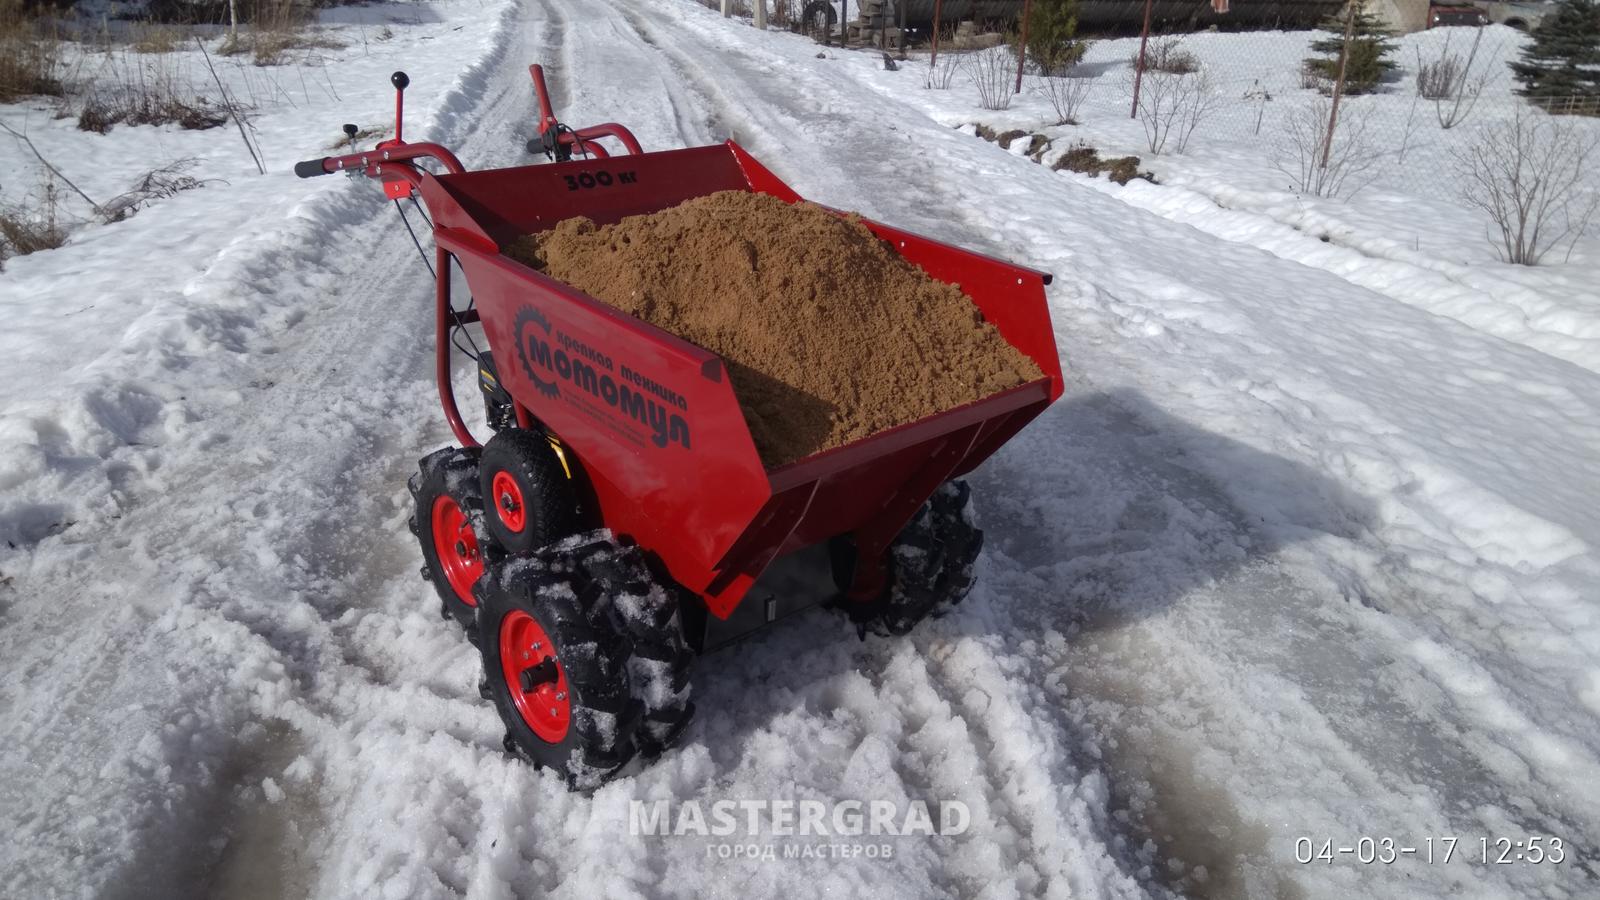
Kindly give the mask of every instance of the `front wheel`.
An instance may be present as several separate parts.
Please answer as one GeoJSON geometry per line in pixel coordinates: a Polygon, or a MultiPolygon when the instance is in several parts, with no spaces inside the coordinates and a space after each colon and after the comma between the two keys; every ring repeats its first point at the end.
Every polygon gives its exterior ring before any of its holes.
{"type": "Polygon", "coordinates": [[[507,751],[559,773],[574,790],[592,790],[616,775],[636,753],[654,756],[677,740],[692,716],[688,679],[692,656],[683,641],[675,595],[652,578],[639,548],[616,541],[607,531],[579,534],[532,553],[491,564],[479,587],[478,624],[484,671],[483,693],[493,702],[507,729],[507,751]]]}
{"type": "Polygon", "coordinates": [[[479,490],[487,505],[485,523],[491,538],[509,554],[530,553],[573,532],[576,515],[574,492],[565,466],[548,439],[540,432],[513,427],[500,430],[483,446],[478,469],[479,490]]]}

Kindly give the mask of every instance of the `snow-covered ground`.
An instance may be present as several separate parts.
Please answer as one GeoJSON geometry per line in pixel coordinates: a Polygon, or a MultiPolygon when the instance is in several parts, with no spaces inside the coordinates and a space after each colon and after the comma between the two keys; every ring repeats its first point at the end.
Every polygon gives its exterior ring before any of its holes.
{"type": "MultiPolygon", "coordinates": [[[[1600,255],[1591,238],[1568,263],[1528,270],[1495,263],[1472,213],[1428,183],[1380,182],[1353,200],[1297,201],[1269,173],[1257,141],[1202,133],[1188,154],[1147,161],[1163,183],[1120,186],[1043,167],[951,126],[974,122],[1041,131],[1042,104],[1031,97],[1001,115],[976,110],[970,90],[924,91],[921,71],[751,28],[685,0],[448,0],[342,10],[345,46],[314,65],[223,76],[276,80],[293,102],[261,100],[256,125],[271,173],[257,176],[237,132],[118,126],[106,137],[79,132],[35,103],[0,110],[93,197],[171,159],[198,157],[197,176],[226,179],[154,204],[123,223],[83,227],[64,248],[7,261],[0,290],[0,881],[10,896],[902,896],[1582,897],[1600,877],[1600,407],[1600,255]],[[809,612],[696,666],[697,719],[679,750],[586,798],[501,754],[499,721],[475,691],[477,660],[419,579],[404,479],[418,457],[449,440],[432,401],[429,285],[407,234],[371,185],[290,176],[292,161],[326,153],[342,122],[387,123],[389,70],[410,72],[408,136],[445,141],[472,167],[523,163],[534,117],[525,64],[549,68],[565,120],[625,122],[649,150],[735,138],[806,196],[1056,273],[1050,296],[1068,395],[974,476],[975,504],[990,537],[972,599],[906,640],[865,640],[827,612],[809,612]],[[891,858],[723,860],[699,838],[632,834],[630,800],[961,800],[972,816],[961,835],[891,837],[891,858]],[[1458,839],[1452,860],[1296,862],[1297,839],[1354,848],[1362,837],[1408,846],[1458,839]],[[1482,864],[1479,840],[1560,838],[1563,862],[1482,864]]],[[[1140,151],[1111,66],[1129,50],[1105,43],[1106,75],[1080,128],[1102,151],[1140,151]]],[[[31,153],[3,138],[4,172],[35,172],[31,153]]]]}

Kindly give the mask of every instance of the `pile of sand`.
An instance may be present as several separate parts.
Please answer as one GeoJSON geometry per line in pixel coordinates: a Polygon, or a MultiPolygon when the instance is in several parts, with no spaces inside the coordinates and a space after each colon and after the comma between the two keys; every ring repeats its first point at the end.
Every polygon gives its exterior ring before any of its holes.
{"type": "Polygon", "coordinates": [[[1009,345],[958,288],[936,281],[905,260],[857,220],[842,218],[808,202],[792,205],[767,195],[727,190],[601,228],[582,217],[565,220],[549,231],[520,238],[505,253],[615,307],[718,354],[728,363],[734,388],[764,464],[774,467],[1043,377],[1036,364],[1009,345]]]}

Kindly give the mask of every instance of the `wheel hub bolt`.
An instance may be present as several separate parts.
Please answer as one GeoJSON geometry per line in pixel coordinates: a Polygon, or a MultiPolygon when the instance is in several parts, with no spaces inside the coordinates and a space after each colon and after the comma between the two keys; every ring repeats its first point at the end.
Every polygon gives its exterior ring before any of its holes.
{"type": "Polygon", "coordinates": [[[500,500],[502,508],[509,512],[515,512],[518,506],[514,498],[509,492],[505,492],[501,496],[500,500]]]}

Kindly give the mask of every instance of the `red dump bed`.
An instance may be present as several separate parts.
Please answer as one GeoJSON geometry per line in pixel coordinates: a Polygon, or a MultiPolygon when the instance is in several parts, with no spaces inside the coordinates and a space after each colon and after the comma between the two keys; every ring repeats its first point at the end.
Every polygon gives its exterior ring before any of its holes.
{"type": "Polygon", "coordinates": [[[678,582],[702,594],[713,614],[726,618],[771,559],[839,534],[854,533],[863,550],[886,544],[941,482],[974,468],[1061,394],[1063,382],[1043,288],[1050,276],[868,221],[867,226],[936,279],[958,284],[1010,343],[1038,363],[1046,378],[768,471],[761,465],[721,358],[503,256],[498,249],[520,235],[544,230],[576,214],[604,224],[721,190],[752,190],[794,202],[800,197],[733,142],[720,145],[603,159],[444,175],[423,184],[424,199],[435,217],[437,242],[457,257],[481,315],[502,381],[515,397],[577,454],[593,486],[604,524],[654,552],[678,582]]]}

